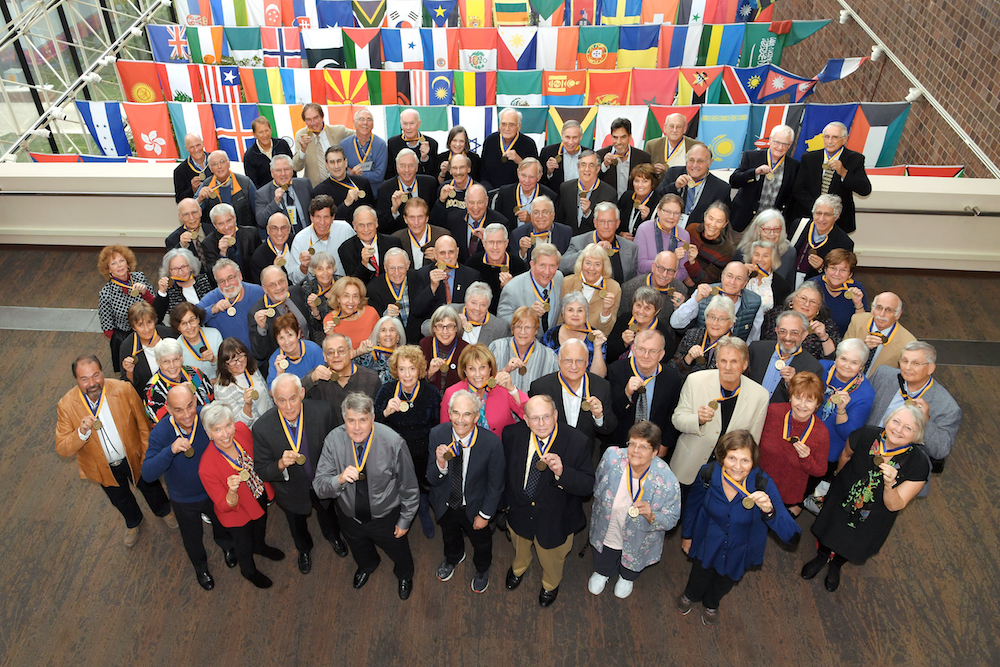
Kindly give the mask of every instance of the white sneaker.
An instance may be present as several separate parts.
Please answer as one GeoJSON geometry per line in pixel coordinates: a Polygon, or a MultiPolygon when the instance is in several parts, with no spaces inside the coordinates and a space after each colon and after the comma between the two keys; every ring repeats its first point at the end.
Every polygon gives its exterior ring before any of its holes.
{"type": "Polygon", "coordinates": [[[622,599],[629,597],[633,590],[634,585],[632,581],[626,580],[620,576],[614,587],[614,593],[617,598],[622,599]]]}
{"type": "Polygon", "coordinates": [[[588,583],[588,590],[594,595],[600,595],[604,590],[609,578],[598,573],[594,572],[591,576],[588,583]]]}

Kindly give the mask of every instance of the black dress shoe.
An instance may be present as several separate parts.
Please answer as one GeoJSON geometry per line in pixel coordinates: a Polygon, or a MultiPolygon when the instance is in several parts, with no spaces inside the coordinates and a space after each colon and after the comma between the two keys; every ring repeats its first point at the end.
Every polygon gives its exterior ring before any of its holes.
{"type": "Polygon", "coordinates": [[[398,592],[400,600],[407,600],[410,596],[412,591],[413,583],[413,579],[399,579],[398,592]]]}
{"type": "Polygon", "coordinates": [[[231,569],[235,567],[239,563],[234,549],[231,549],[224,551],[224,557],[226,566],[231,569]]]}
{"type": "Polygon", "coordinates": [[[349,552],[346,541],[340,537],[336,537],[335,539],[330,541],[336,555],[342,558],[347,557],[349,552]]]}
{"type": "Polygon", "coordinates": [[[826,590],[832,593],[839,589],[841,569],[842,564],[835,561],[832,561],[829,566],[828,572],[824,582],[826,590]]]}
{"type": "Polygon", "coordinates": [[[285,557],[285,553],[279,549],[268,545],[265,545],[258,553],[264,557],[273,561],[282,561],[285,557]]]}
{"type": "Polygon", "coordinates": [[[264,589],[271,587],[273,582],[269,578],[259,571],[257,571],[249,575],[243,575],[247,580],[254,584],[257,588],[264,589]]]}
{"type": "Polygon", "coordinates": [[[204,590],[208,591],[214,589],[214,580],[209,572],[207,571],[197,573],[196,575],[198,583],[204,590]]]}
{"type": "Polygon", "coordinates": [[[512,591],[516,589],[520,584],[522,580],[524,575],[519,576],[515,575],[512,567],[507,570],[505,584],[507,589],[512,591]]]}
{"type": "Polygon", "coordinates": [[[369,578],[370,573],[359,570],[354,574],[353,581],[353,586],[355,589],[359,589],[363,587],[367,582],[369,578]]]}
{"type": "Polygon", "coordinates": [[[802,578],[808,580],[814,578],[831,560],[827,554],[819,554],[816,558],[806,563],[803,567],[801,573],[802,578]]]}
{"type": "Polygon", "coordinates": [[[298,568],[302,574],[308,574],[311,570],[311,558],[309,552],[303,552],[299,554],[297,562],[298,568]]]}
{"type": "Polygon", "coordinates": [[[543,588],[540,590],[539,597],[539,604],[543,608],[551,606],[557,597],[559,588],[557,587],[553,590],[549,591],[543,588]]]}

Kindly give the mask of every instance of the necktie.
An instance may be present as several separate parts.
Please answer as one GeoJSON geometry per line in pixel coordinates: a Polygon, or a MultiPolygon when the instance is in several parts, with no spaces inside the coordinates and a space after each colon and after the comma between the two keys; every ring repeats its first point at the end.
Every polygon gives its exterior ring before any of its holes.
{"type": "Polygon", "coordinates": [[[648,419],[648,413],[647,392],[640,393],[636,403],[635,420],[637,422],[643,421],[648,419]]]}
{"type": "Polygon", "coordinates": [[[449,473],[451,477],[451,486],[448,505],[451,509],[459,510],[463,504],[463,468],[462,459],[463,453],[460,447],[458,454],[449,463],[449,473]]]}
{"type": "MultiPolygon", "coordinates": [[[[367,475],[366,478],[355,482],[355,518],[361,522],[366,523],[372,519],[368,486],[367,475]]],[[[364,452],[364,444],[355,446],[357,451],[359,461],[361,460],[364,452]]]]}
{"type": "Polygon", "coordinates": [[[876,355],[875,354],[878,349],[878,346],[874,349],[870,350],[868,358],[864,366],[862,373],[866,376],[868,375],[868,372],[873,362],[876,355]]]}
{"type": "Polygon", "coordinates": [[[828,194],[834,173],[832,169],[828,170],[824,170],[822,176],[822,181],[821,194],[824,195],[828,194]]]}
{"type": "MultiPolygon", "coordinates": [[[[541,318],[542,330],[543,332],[548,330],[549,326],[549,313],[545,312],[541,318]]],[[[542,294],[544,302],[548,302],[549,293],[549,289],[547,288],[542,290],[542,294]]]]}
{"type": "Polygon", "coordinates": [[[536,467],[536,465],[540,459],[538,455],[537,451],[533,450],[529,469],[528,478],[524,489],[526,494],[531,498],[534,499],[536,495],[541,473],[536,467]]]}
{"type": "Polygon", "coordinates": [[[378,258],[377,254],[373,254],[370,259],[370,263],[376,276],[380,275],[379,274],[379,269],[378,258]]]}
{"type": "Polygon", "coordinates": [[[686,198],[686,208],[685,212],[690,214],[695,205],[696,192],[694,187],[689,186],[687,189],[686,198]]]}
{"type": "Polygon", "coordinates": [[[475,255],[478,247],[478,238],[475,234],[470,232],[470,236],[469,253],[470,257],[475,255]]]}
{"type": "Polygon", "coordinates": [[[451,270],[446,271],[447,276],[444,282],[445,288],[445,300],[447,304],[452,303],[452,291],[449,282],[449,278],[451,275],[451,270]]]}

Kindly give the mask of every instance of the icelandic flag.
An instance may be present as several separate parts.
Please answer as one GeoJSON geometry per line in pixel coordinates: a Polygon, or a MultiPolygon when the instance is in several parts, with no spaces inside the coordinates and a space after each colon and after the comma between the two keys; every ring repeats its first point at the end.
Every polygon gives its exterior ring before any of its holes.
{"type": "Polygon", "coordinates": [[[87,126],[93,139],[105,156],[131,156],[132,152],[126,134],[119,102],[92,102],[77,100],[76,104],[79,112],[87,126]]]}
{"type": "Polygon", "coordinates": [[[834,59],[829,59],[826,65],[815,77],[821,82],[830,82],[844,78],[858,69],[870,57],[862,57],[858,58],[834,59]]]}
{"type": "Polygon", "coordinates": [[[185,63],[190,62],[190,56],[185,28],[178,25],[159,25],[147,24],[148,38],[150,43],[154,61],[161,62],[185,63]]]}
{"type": "Polygon", "coordinates": [[[212,109],[215,121],[219,148],[226,152],[231,161],[242,161],[246,151],[255,141],[251,124],[254,119],[259,115],[257,104],[212,104],[212,109]]]}

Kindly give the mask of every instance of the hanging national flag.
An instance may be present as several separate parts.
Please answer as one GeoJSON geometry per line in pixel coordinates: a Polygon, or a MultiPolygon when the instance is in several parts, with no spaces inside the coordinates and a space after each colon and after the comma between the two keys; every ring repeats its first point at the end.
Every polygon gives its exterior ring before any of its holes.
{"type": "Polygon", "coordinates": [[[920,177],[934,177],[955,178],[964,177],[964,166],[960,165],[941,166],[906,165],[906,175],[920,177]]]}
{"type": "Polygon", "coordinates": [[[427,70],[455,70],[458,65],[458,30],[452,29],[421,28],[420,32],[423,48],[423,67],[427,70]]]}
{"type": "Polygon", "coordinates": [[[707,0],[679,0],[676,25],[690,25],[706,23],[705,18],[707,0]]]}
{"type": "Polygon", "coordinates": [[[464,106],[483,106],[497,104],[497,89],[499,72],[466,72],[454,71],[454,104],[464,106]]]}
{"type": "Polygon", "coordinates": [[[771,100],[786,94],[790,93],[792,103],[798,103],[811,94],[816,83],[816,79],[808,79],[797,76],[771,64],[758,98],[760,102],[771,100]]]}
{"type": "Polygon", "coordinates": [[[240,80],[239,69],[234,66],[225,66],[197,65],[201,80],[201,84],[206,101],[221,103],[237,103],[241,100],[239,84],[240,80]]]}
{"type": "Polygon", "coordinates": [[[533,18],[537,20],[537,27],[552,27],[561,26],[565,24],[566,4],[566,0],[531,0],[530,4],[533,12],[533,18]]]}
{"type": "Polygon", "coordinates": [[[369,104],[369,96],[367,76],[365,70],[335,70],[329,69],[324,71],[324,81],[326,85],[326,104],[336,105],[349,104],[369,104]]]}
{"type": "Polygon", "coordinates": [[[245,67],[259,67],[263,65],[263,49],[261,39],[261,29],[257,27],[224,27],[224,33],[234,65],[245,67]]]}
{"type": "Polygon", "coordinates": [[[134,104],[125,102],[123,106],[131,129],[135,146],[135,154],[139,157],[169,159],[178,159],[179,155],[175,141],[172,134],[171,125],[166,103],[154,104],[134,104]]]}
{"type": "Polygon", "coordinates": [[[183,26],[175,25],[161,25],[147,24],[148,37],[154,61],[161,62],[177,62],[181,63],[190,62],[190,56],[186,34],[186,30],[183,26]]]}
{"type": "Polygon", "coordinates": [[[774,0],[756,0],[755,6],[751,12],[748,20],[755,22],[768,22],[772,21],[773,9],[773,4],[774,0]]]}
{"type": "Polygon", "coordinates": [[[301,39],[306,55],[309,68],[344,68],[345,56],[342,30],[337,28],[301,29],[301,39]]]}
{"type": "Polygon", "coordinates": [[[584,104],[586,89],[586,71],[550,71],[546,70],[543,74],[543,83],[542,92],[544,105],[579,106],[584,104]]]}
{"type": "Polygon", "coordinates": [[[353,0],[352,5],[354,15],[359,27],[366,28],[373,28],[384,26],[386,7],[386,0],[353,0]]]}
{"type": "Polygon", "coordinates": [[[283,91],[280,68],[240,68],[240,80],[245,99],[249,103],[282,104],[286,102],[283,91]]]}
{"type": "Polygon", "coordinates": [[[574,26],[588,26],[598,25],[596,0],[567,0],[567,15],[568,13],[567,25],[574,26]]]}
{"type": "Polygon", "coordinates": [[[565,121],[574,120],[581,124],[582,133],[581,145],[592,149],[594,145],[595,122],[599,108],[595,106],[586,107],[580,106],[567,107],[563,106],[549,106],[546,130],[547,143],[558,143],[561,139],[562,128],[565,121]]]}
{"type": "Polygon", "coordinates": [[[858,69],[870,57],[859,57],[861,58],[830,59],[821,71],[816,75],[816,79],[824,83],[838,80],[844,78],[858,69]]]}
{"type": "Polygon", "coordinates": [[[215,133],[215,122],[210,103],[188,103],[168,102],[167,106],[170,118],[174,131],[174,136],[180,151],[180,159],[186,159],[190,156],[184,147],[186,135],[193,133],[202,138],[206,154],[218,149],[218,145],[215,133]]]}
{"type": "Polygon", "coordinates": [[[387,27],[394,28],[419,28],[422,24],[422,7],[421,0],[387,0],[386,17],[387,27]]]}
{"type": "MultiPolygon", "coordinates": [[[[767,147],[770,134],[773,128],[783,124],[792,128],[798,137],[805,104],[775,105],[756,105],[751,105],[750,120],[748,126],[746,141],[743,150],[748,151],[767,147]]],[[[790,157],[796,157],[795,151],[789,151],[790,157]]]]}
{"type": "Polygon", "coordinates": [[[496,27],[505,26],[524,26],[528,25],[531,12],[530,3],[526,0],[494,0],[493,4],[494,10],[494,24],[496,27]]]}
{"type": "Polygon", "coordinates": [[[287,104],[303,104],[311,102],[322,103],[325,99],[325,82],[322,70],[299,69],[289,68],[280,68],[279,71],[281,76],[284,99],[287,104]]]}
{"type": "Polygon", "coordinates": [[[628,104],[633,105],[671,105],[676,97],[678,74],[678,68],[670,69],[632,69],[631,88],[628,104]]]}
{"type": "Polygon", "coordinates": [[[466,71],[495,71],[497,67],[497,50],[498,36],[495,28],[459,28],[459,69],[466,71]]]}
{"type": "Polygon", "coordinates": [[[201,83],[197,65],[181,63],[161,63],[156,66],[158,72],[160,84],[166,101],[185,102],[204,102],[201,83]]]}
{"type": "Polygon", "coordinates": [[[722,24],[745,23],[737,17],[739,7],[744,0],[717,0],[714,16],[711,20],[705,22],[715,24],[722,24]]]}
{"type": "Polygon", "coordinates": [[[380,31],[383,48],[385,69],[395,70],[410,69],[423,69],[423,47],[419,28],[399,29],[384,28],[380,31]]]}
{"type": "MultiPolygon", "coordinates": [[[[447,106],[415,106],[420,116],[421,121],[420,132],[426,136],[434,138],[440,146],[446,145],[447,135],[451,127],[449,110],[447,106]]],[[[406,108],[402,106],[386,107],[386,136],[392,136],[401,134],[399,119],[399,114],[406,108]]]]}
{"type": "Polygon", "coordinates": [[[317,12],[319,23],[317,27],[326,28],[336,27],[347,28],[352,28],[355,26],[354,15],[352,9],[352,4],[350,0],[317,0],[317,12]]]}
{"type": "Polygon", "coordinates": [[[459,8],[462,20],[462,26],[468,28],[482,28],[493,27],[492,15],[493,16],[492,0],[458,0],[459,8]]]}
{"type": "Polygon", "coordinates": [[[567,70],[576,69],[579,44],[579,28],[574,26],[566,27],[539,27],[537,34],[537,45],[536,68],[546,70],[567,70]]]}
{"type": "Polygon", "coordinates": [[[711,149],[714,160],[712,165],[713,169],[732,169],[738,166],[742,155],[750,118],[750,105],[703,105],[701,109],[698,136],[711,149]]]}
{"type": "Polygon", "coordinates": [[[587,26],[579,28],[578,47],[578,69],[607,69],[612,70],[616,68],[618,46],[619,30],[617,26],[587,26]]]}
{"type": "Polygon", "coordinates": [[[621,26],[619,40],[619,48],[617,56],[617,65],[619,69],[634,68],[657,68],[658,46],[660,31],[660,26],[654,25],[621,26]]]}
{"type": "Polygon", "coordinates": [[[228,56],[224,35],[224,29],[220,27],[187,27],[186,34],[192,63],[214,64],[221,64],[223,56],[228,56]]]}
{"type": "Polygon", "coordinates": [[[425,21],[425,25],[432,25],[436,27],[443,27],[447,26],[454,27],[458,27],[460,16],[458,10],[458,4],[457,0],[423,0],[423,5],[425,21]]]}
{"type": "Polygon", "coordinates": [[[631,70],[587,70],[587,89],[585,101],[586,105],[614,105],[620,106],[628,104],[631,79],[631,70]]]}
{"type": "Polygon", "coordinates": [[[469,138],[470,149],[477,153],[481,152],[485,138],[497,130],[495,119],[495,110],[491,107],[454,106],[451,110],[452,126],[460,126],[464,127],[469,138]]]}
{"type": "Polygon", "coordinates": [[[343,28],[343,39],[345,63],[345,67],[351,69],[381,69],[383,65],[381,54],[381,32],[379,28],[343,28]]]}
{"type": "Polygon", "coordinates": [[[678,91],[676,103],[680,105],[705,104],[718,104],[721,87],[721,78],[723,67],[688,68],[679,68],[678,91]]]}
{"type": "Polygon", "coordinates": [[[711,66],[722,65],[737,66],[744,37],[745,24],[734,24],[732,25],[708,25],[703,27],[697,64],[699,66],[711,66]]]}
{"type": "Polygon", "coordinates": [[[288,67],[297,68],[301,67],[301,47],[300,32],[299,28],[274,27],[262,27],[260,31],[263,50],[264,67],[288,67]]]}
{"type": "Polygon", "coordinates": [[[532,70],[536,68],[536,47],[537,27],[508,26],[497,28],[498,38],[498,70],[532,70]]]}
{"type": "Polygon", "coordinates": [[[424,106],[450,105],[453,97],[453,80],[451,71],[436,71],[414,70],[410,72],[411,78],[411,89],[414,105],[424,106]]]}
{"type": "Polygon", "coordinates": [[[516,106],[521,107],[542,105],[542,70],[526,71],[513,71],[501,70],[497,72],[496,95],[496,105],[500,107],[516,106]]]}
{"type": "Polygon", "coordinates": [[[212,6],[210,0],[178,0],[174,5],[179,23],[184,26],[209,26],[213,24],[212,6]]]}
{"type": "Polygon", "coordinates": [[[283,26],[290,27],[296,26],[303,29],[317,29],[320,25],[316,4],[316,0],[281,0],[283,26]]]}
{"type": "Polygon", "coordinates": [[[301,105],[258,105],[259,114],[268,119],[271,124],[273,137],[285,139],[291,147],[294,142],[294,137],[298,130],[306,126],[301,117],[301,105]]]}
{"type": "Polygon", "coordinates": [[[548,120],[548,107],[531,107],[518,109],[522,115],[522,121],[521,134],[529,137],[535,142],[536,148],[539,152],[546,144],[545,138],[548,120]]]}
{"type": "Polygon", "coordinates": [[[122,157],[110,156],[84,155],[79,156],[81,162],[88,163],[126,163],[130,158],[134,160],[135,158],[131,156],[120,156],[122,157]]]}
{"type": "Polygon", "coordinates": [[[892,166],[910,108],[910,104],[906,102],[891,102],[889,103],[861,103],[854,118],[846,148],[865,154],[865,163],[877,167],[892,166]]]}
{"type": "Polygon", "coordinates": [[[102,155],[109,156],[130,156],[132,153],[126,133],[119,102],[90,102],[77,99],[76,104],[79,113],[89,131],[91,136],[101,151],[102,155]]]}
{"type": "MultiPolygon", "coordinates": [[[[659,37],[657,67],[661,69],[685,66],[685,49],[687,41],[688,26],[680,26],[664,25],[659,27],[659,37]]],[[[693,65],[696,61],[697,53],[695,52],[689,65],[693,65]]],[[[696,25],[692,30],[700,30],[696,25]]]]}
{"type": "MultiPolygon", "coordinates": [[[[280,4],[272,0],[246,0],[246,9],[248,20],[248,25],[253,26],[258,26],[279,27],[282,25],[280,4]]],[[[174,4],[176,9],[177,3],[174,4]]]]}
{"type": "Polygon", "coordinates": [[[605,26],[612,25],[618,26],[639,24],[640,20],[642,5],[642,0],[599,0],[599,5],[598,9],[600,16],[600,23],[605,26]]]}
{"type": "Polygon", "coordinates": [[[412,104],[409,72],[403,71],[392,71],[370,70],[367,73],[369,84],[369,97],[372,105],[392,105],[396,104],[406,106],[412,104]]]}
{"type": "Polygon", "coordinates": [[[646,130],[644,138],[647,143],[652,140],[663,136],[662,130],[667,116],[676,113],[683,115],[686,119],[688,128],[685,134],[692,137],[698,137],[698,118],[701,107],[697,105],[689,105],[685,106],[650,106],[646,126],[646,130]]]}
{"type": "Polygon", "coordinates": [[[678,0],[643,0],[642,4],[640,17],[642,24],[653,24],[658,25],[674,23],[677,13],[678,0]]]}
{"type": "Polygon", "coordinates": [[[230,160],[242,162],[245,152],[255,142],[251,125],[252,121],[260,115],[256,104],[211,104],[216,126],[216,133],[220,149],[226,152],[230,160]]]}
{"type": "Polygon", "coordinates": [[[783,48],[797,44],[827,25],[830,20],[817,20],[813,21],[799,21],[767,23],[753,23],[747,24],[739,63],[740,67],[750,67],[766,64],[780,65],[783,48]]]}
{"type": "Polygon", "coordinates": [[[68,155],[66,154],[50,154],[38,153],[29,151],[29,155],[34,162],[39,163],[77,163],[82,162],[81,156],[77,154],[68,155]]]}
{"type": "Polygon", "coordinates": [[[823,130],[830,122],[841,122],[850,130],[859,105],[855,103],[847,104],[806,104],[802,119],[802,128],[796,142],[796,154],[801,157],[806,152],[819,149],[824,147],[822,136],[823,130]]]}
{"type": "Polygon", "coordinates": [[[216,25],[225,26],[249,26],[248,15],[245,0],[211,0],[212,7],[216,25]]]}
{"type": "Polygon", "coordinates": [[[158,64],[147,61],[131,61],[117,60],[115,64],[120,84],[125,95],[125,99],[131,102],[148,103],[164,101],[164,97],[158,73],[158,64]]]}
{"type": "Polygon", "coordinates": [[[720,104],[741,104],[758,103],[758,97],[763,89],[763,83],[769,71],[768,64],[753,68],[742,68],[726,67],[723,72],[723,86],[720,96],[720,104]]]}

